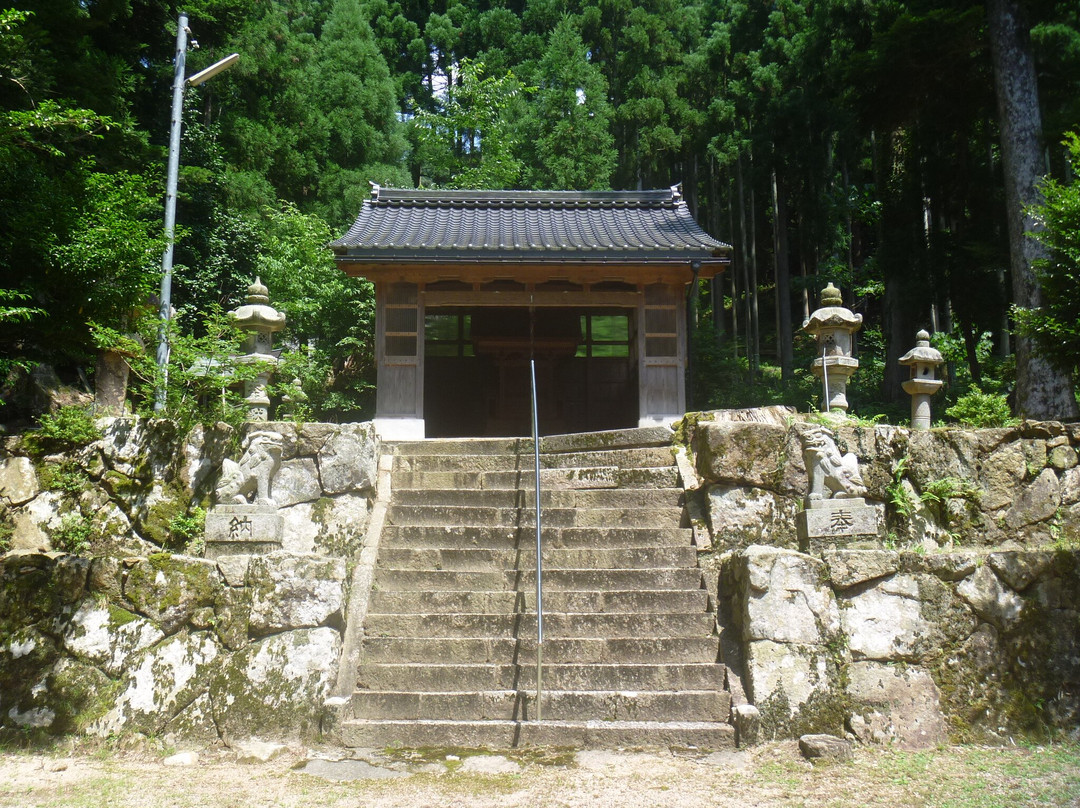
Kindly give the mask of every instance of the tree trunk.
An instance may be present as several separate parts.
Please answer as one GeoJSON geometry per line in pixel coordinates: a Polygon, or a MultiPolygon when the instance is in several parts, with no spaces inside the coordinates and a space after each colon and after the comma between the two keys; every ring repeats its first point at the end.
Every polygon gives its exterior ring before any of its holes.
{"type": "MultiPolygon", "coordinates": [[[[1036,75],[1028,25],[1020,0],[986,0],[997,98],[1005,183],[1013,301],[1019,307],[1034,308],[1041,304],[1041,291],[1032,263],[1045,255],[1044,248],[1025,234],[1036,226],[1025,210],[1038,200],[1037,182],[1042,172],[1041,125],[1036,75]]],[[[1068,375],[1050,364],[1046,358],[1037,354],[1029,337],[1016,335],[1017,378],[1015,408],[1027,418],[1052,419],[1074,417],[1079,414],[1068,375]]]]}
{"type": "MultiPolygon", "coordinates": [[[[737,281],[739,260],[737,255],[733,250],[733,263],[730,274],[732,307],[731,342],[733,350],[733,358],[737,361],[739,357],[738,336],[739,325],[737,312],[738,306],[737,281]]],[[[735,233],[734,208],[731,195],[731,182],[729,177],[727,185],[729,224],[730,232],[735,233]]]]}
{"type": "Polygon", "coordinates": [[[793,379],[793,337],[791,313],[790,284],[786,205],[781,194],[782,190],[775,170],[772,177],[773,211],[774,224],[777,333],[778,356],[781,368],[781,381],[787,382],[793,379]]]}
{"type": "Polygon", "coordinates": [[[753,173],[753,164],[751,155],[751,170],[749,194],[750,220],[750,236],[749,251],[750,255],[748,289],[750,296],[750,330],[748,344],[748,352],[752,377],[758,374],[760,363],[760,335],[758,273],[756,246],[756,204],[753,173]]]}
{"type": "MultiPolygon", "coordinates": [[[[710,289],[712,296],[713,325],[716,341],[718,345],[722,343],[725,331],[724,298],[722,283],[723,274],[717,274],[710,282],[710,289]]],[[[717,170],[714,158],[710,157],[709,166],[709,209],[711,227],[710,232],[716,236],[720,231],[720,209],[717,170]]],[[[730,240],[732,231],[730,227],[726,238],[730,240]]]]}
{"type": "Polygon", "coordinates": [[[748,249],[747,221],[741,155],[736,161],[736,194],[738,198],[741,248],[740,284],[742,288],[744,311],[744,331],[746,335],[745,348],[748,363],[750,386],[754,381],[752,334],[751,302],[750,297],[748,266],[749,262],[748,249]]]}

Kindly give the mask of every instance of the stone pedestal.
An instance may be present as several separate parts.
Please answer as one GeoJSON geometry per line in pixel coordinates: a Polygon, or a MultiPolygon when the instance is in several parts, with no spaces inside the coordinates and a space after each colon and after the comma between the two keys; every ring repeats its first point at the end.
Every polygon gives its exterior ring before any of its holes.
{"type": "Polygon", "coordinates": [[[817,556],[829,549],[858,548],[879,548],[885,536],[884,506],[880,504],[867,505],[862,497],[807,500],[805,509],[797,515],[796,524],[800,551],[817,556]]]}
{"type": "Polygon", "coordinates": [[[207,513],[205,530],[206,544],[205,557],[215,559],[227,555],[256,555],[269,553],[281,549],[284,519],[273,506],[231,504],[215,506],[207,513]]]}

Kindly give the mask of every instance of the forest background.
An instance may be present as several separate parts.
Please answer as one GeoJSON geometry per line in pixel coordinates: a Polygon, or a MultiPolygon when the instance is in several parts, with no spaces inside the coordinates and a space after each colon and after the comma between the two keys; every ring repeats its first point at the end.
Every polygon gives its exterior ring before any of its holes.
{"type": "MultiPolygon", "coordinates": [[[[695,409],[786,402],[805,410],[816,405],[809,342],[797,330],[831,280],[866,321],[859,338],[860,370],[848,392],[856,413],[901,421],[907,408],[898,359],[926,327],[947,359],[947,397],[1008,417],[976,397],[1009,394],[1014,414],[1073,417],[1080,344],[1080,185],[1080,144],[1067,135],[1080,129],[1080,8],[1074,0],[843,0],[748,2],[737,0],[191,0],[183,5],[199,47],[186,54],[190,74],[236,50],[240,64],[186,94],[181,161],[168,411],[227,417],[232,404],[214,393],[236,340],[221,312],[238,305],[257,274],[288,318],[281,380],[301,379],[308,399],[305,417],[354,421],[372,415],[374,306],[371,285],[338,273],[324,244],[346,229],[375,182],[383,186],[601,190],[681,186],[691,211],[708,232],[735,245],[734,264],[724,275],[688,294],[694,328],[690,393],[695,409]],[[1034,165],[1025,178],[1008,156],[1018,120],[1033,124],[1034,165]],[[1000,99],[1003,75],[1030,105],[1015,116],[1000,99]],[[1014,212],[1013,246],[1023,239],[1035,252],[1010,254],[1010,209],[1014,212]],[[1019,220],[1039,188],[1047,202],[1019,220]],[[1048,228],[1039,239],[1021,235],[1031,225],[1048,228]],[[1001,20],[1017,23],[1011,41],[1001,20]]],[[[161,221],[178,4],[164,0],[25,0],[0,4],[0,370],[7,407],[0,420],[14,419],[20,381],[41,364],[88,386],[100,351],[119,349],[135,370],[132,405],[147,410],[159,379],[153,359],[163,240],[161,221]]]]}

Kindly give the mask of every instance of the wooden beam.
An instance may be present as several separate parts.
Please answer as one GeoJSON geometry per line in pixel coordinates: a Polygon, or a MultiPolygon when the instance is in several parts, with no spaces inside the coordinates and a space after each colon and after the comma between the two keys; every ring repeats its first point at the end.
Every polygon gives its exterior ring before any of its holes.
{"type": "Polygon", "coordinates": [[[596,306],[630,308],[636,308],[640,294],[635,292],[575,291],[562,292],[542,291],[491,291],[445,290],[445,291],[422,291],[426,307],[430,308],[451,306],[488,307],[534,306],[539,307],[592,307],[596,306]]]}

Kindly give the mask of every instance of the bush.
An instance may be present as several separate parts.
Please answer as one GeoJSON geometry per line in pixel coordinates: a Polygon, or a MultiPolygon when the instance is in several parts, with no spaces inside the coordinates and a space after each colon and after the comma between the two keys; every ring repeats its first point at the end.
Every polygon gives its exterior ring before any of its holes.
{"type": "Polygon", "coordinates": [[[90,479],[86,472],[73,461],[66,460],[59,464],[47,463],[39,469],[39,477],[44,488],[51,491],[56,491],[74,496],[78,496],[90,486],[90,479]]]}
{"type": "Polygon", "coordinates": [[[984,393],[977,387],[973,386],[968,394],[960,397],[955,405],[945,410],[948,417],[958,420],[964,426],[979,428],[1006,427],[1018,422],[1012,416],[1006,397],[1002,394],[984,393]]]}
{"type": "Polygon", "coordinates": [[[29,453],[36,456],[66,451],[86,445],[101,438],[101,432],[95,425],[90,409],[86,407],[72,405],[61,407],[53,412],[43,414],[39,419],[39,427],[25,435],[24,445],[29,453]]]}
{"type": "Polygon", "coordinates": [[[204,548],[204,537],[206,513],[202,508],[197,507],[189,514],[176,515],[169,523],[169,529],[176,544],[183,544],[187,553],[191,555],[201,555],[204,548]]]}
{"type": "Polygon", "coordinates": [[[92,530],[91,521],[79,513],[67,513],[61,519],[60,524],[51,536],[51,542],[56,549],[76,555],[84,553],[90,546],[92,530]]]}

